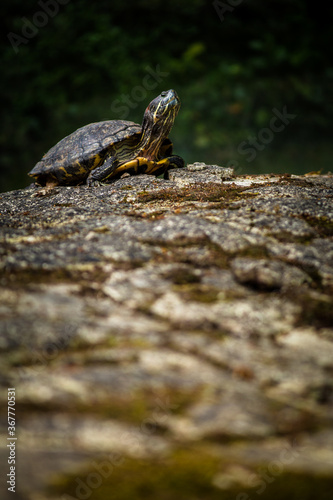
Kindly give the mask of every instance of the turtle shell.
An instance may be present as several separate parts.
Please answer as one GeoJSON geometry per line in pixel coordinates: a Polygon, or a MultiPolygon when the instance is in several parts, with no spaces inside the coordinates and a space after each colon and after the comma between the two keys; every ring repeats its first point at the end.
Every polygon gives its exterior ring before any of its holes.
{"type": "Polygon", "coordinates": [[[49,184],[73,185],[83,183],[88,176],[90,172],[102,163],[106,155],[115,152],[124,145],[130,149],[134,149],[140,140],[142,130],[141,126],[130,121],[118,120],[109,120],[100,122],[92,123],[80,128],[60,141],[48,151],[29,173],[29,175],[35,178],[38,184],[44,185],[49,184]]]}

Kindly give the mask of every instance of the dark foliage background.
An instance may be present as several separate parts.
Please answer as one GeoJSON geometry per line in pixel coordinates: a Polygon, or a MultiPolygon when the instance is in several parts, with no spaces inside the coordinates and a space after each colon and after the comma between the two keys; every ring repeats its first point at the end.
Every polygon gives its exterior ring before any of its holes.
{"type": "Polygon", "coordinates": [[[0,9],[2,29],[1,68],[1,167],[0,172],[1,190],[23,187],[32,181],[26,174],[47,150],[65,135],[90,122],[108,119],[126,118],[140,123],[146,104],[163,90],[174,87],[180,95],[182,107],[171,135],[177,152],[188,162],[201,161],[218,164],[234,164],[241,173],[326,171],[331,169],[332,148],[331,139],[331,123],[333,114],[332,3],[297,0],[229,0],[217,2],[202,0],[138,0],[134,1],[48,0],[2,0],[0,9]],[[290,114],[297,115],[279,132],[270,132],[273,108],[282,112],[284,105],[290,114]],[[254,155],[248,152],[249,143],[256,138],[258,146],[254,146],[254,155]],[[24,37],[26,42],[19,43],[17,36],[24,37]]]}

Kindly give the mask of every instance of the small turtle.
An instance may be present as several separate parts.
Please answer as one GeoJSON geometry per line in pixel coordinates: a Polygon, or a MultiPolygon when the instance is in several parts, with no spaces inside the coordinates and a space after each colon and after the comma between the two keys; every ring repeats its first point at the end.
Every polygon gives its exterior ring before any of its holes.
{"type": "Polygon", "coordinates": [[[112,179],[116,179],[127,173],[131,175],[144,173],[158,176],[163,173],[166,179],[168,169],[183,167],[185,162],[181,157],[172,155],[172,144],[168,136],[180,107],[180,102],[177,93],[173,90],[163,92],[150,103],[146,109],[141,126],[130,121],[118,120],[103,121],[89,124],[77,130],[63,139],[50,149],[28,174],[36,179],[37,184],[46,186],[87,184],[92,185],[95,181],[108,182],[112,179]]]}

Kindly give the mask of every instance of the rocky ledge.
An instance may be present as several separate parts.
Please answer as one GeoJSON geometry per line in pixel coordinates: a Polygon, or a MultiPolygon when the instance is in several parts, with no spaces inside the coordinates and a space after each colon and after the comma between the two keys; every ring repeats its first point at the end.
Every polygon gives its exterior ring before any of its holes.
{"type": "MultiPolygon", "coordinates": [[[[333,482],[333,175],[279,175],[235,176],[230,169],[197,163],[184,169],[171,171],[169,181],[147,176],[125,177],[109,185],[91,188],[84,186],[47,189],[34,187],[0,194],[1,242],[0,309],[1,313],[0,364],[3,437],[7,438],[7,387],[16,388],[16,500],[85,499],[232,499],[236,500],[302,498],[331,499],[333,482]]],[[[0,455],[7,473],[9,449],[5,439],[0,455]]]]}

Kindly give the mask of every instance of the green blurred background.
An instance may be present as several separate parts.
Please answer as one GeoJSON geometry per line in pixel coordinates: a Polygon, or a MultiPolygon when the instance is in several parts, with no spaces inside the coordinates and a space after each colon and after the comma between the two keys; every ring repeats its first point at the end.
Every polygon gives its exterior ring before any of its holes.
{"type": "Polygon", "coordinates": [[[49,148],[59,140],[79,127],[94,121],[122,118],[141,123],[145,106],[164,89],[175,88],[181,98],[182,106],[171,135],[175,145],[175,152],[183,156],[187,162],[202,161],[213,164],[235,165],[237,173],[330,171],[332,157],[331,122],[333,114],[332,3],[297,0],[229,0],[223,1],[143,0],[130,1],[52,0],[2,0],[0,8],[3,38],[1,52],[1,158],[0,177],[1,191],[23,187],[32,181],[26,174],[49,148]],[[283,109],[293,117],[272,121],[277,112],[283,113],[283,109]]]}

